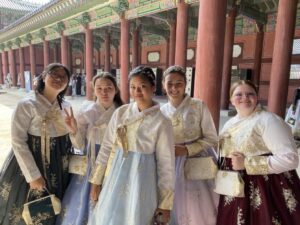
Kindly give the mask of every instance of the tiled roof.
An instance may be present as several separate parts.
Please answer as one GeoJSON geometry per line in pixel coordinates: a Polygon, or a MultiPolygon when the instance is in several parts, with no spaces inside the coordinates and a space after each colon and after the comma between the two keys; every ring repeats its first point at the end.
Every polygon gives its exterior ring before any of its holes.
{"type": "Polygon", "coordinates": [[[7,9],[19,11],[32,11],[40,7],[41,5],[28,2],[20,0],[0,0],[0,10],[7,9]]]}

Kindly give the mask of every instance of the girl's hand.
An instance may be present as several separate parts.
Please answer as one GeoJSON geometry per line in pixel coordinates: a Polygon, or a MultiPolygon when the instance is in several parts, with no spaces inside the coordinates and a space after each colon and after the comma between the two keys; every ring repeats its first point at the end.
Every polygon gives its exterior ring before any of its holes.
{"type": "Polygon", "coordinates": [[[188,155],[188,151],[186,147],[187,146],[181,145],[175,145],[175,157],[180,156],[186,156],[188,155]]]}
{"type": "Polygon", "coordinates": [[[91,200],[94,201],[98,201],[98,198],[100,194],[102,187],[101,185],[93,184],[91,184],[90,197],[91,200]]]}
{"type": "Polygon", "coordinates": [[[164,225],[168,223],[170,219],[170,210],[158,209],[160,208],[158,208],[155,213],[154,218],[155,221],[157,225],[164,225]]]}
{"type": "Polygon", "coordinates": [[[65,122],[71,134],[75,135],[77,131],[77,123],[73,113],[72,107],[70,107],[70,114],[65,108],[64,110],[66,115],[65,120],[65,122]]]}
{"type": "Polygon", "coordinates": [[[39,178],[29,183],[30,187],[30,189],[36,189],[42,191],[46,186],[45,181],[43,177],[39,177],[39,178]]]}
{"type": "Polygon", "coordinates": [[[243,170],[245,169],[244,162],[245,157],[244,154],[243,154],[239,152],[232,152],[230,155],[230,157],[232,162],[232,166],[233,170],[243,170]]]}

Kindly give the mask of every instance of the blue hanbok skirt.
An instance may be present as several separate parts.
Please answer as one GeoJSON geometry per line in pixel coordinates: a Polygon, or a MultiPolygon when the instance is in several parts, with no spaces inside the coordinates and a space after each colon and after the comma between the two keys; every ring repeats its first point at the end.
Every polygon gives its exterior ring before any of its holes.
{"type": "MultiPolygon", "coordinates": [[[[69,185],[64,196],[62,203],[62,210],[61,214],[57,218],[56,225],[85,225],[88,223],[88,219],[95,205],[94,201],[91,201],[89,196],[90,192],[90,188],[89,177],[91,170],[91,163],[88,164],[87,172],[85,176],[73,174],[69,185]]],[[[95,148],[96,152],[95,156],[99,153],[100,145],[96,144],[95,148]]]]}
{"type": "Polygon", "coordinates": [[[145,154],[137,152],[129,152],[127,158],[123,157],[123,150],[117,149],[110,169],[108,175],[104,181],[104,185],[97,203],[88,224],[93,225],[151,225],[153,222],[153,216],[158,205],[157,196],[157,181],[156,162],[154,154],[145,154]]]}

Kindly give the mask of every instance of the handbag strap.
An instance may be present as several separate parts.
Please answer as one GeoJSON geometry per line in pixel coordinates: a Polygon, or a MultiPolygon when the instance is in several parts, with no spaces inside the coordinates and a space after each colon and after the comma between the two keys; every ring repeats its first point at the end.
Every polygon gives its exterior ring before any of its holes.
{"type": "MultiPolygon", "coordinates": [[[[25,202],[27,203],[29,198],[30,192],[38,190],[36,189],[29,189],[27,195],[25,202]]],[[[44,186],[43,191],[46,191],[48,195],[51,195],[50,191],[45,187],[44,186]]]]}

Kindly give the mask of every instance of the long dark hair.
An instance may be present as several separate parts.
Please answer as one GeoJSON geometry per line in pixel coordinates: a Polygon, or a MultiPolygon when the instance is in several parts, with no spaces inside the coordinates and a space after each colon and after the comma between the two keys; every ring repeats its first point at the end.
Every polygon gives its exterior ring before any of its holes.
{"type": "MultiPolygon", "coordinates": [[[[45,83],[43,79],[47,74],[58,68],[63,68],[68,78],[68,80],[67,84],[69,83],[71,75],[69,69],[65,66],[59,63],[52,63],[48,65],[40,75],[36,78],[37,84],[36,89],[36,93],[43,94],[43,92],[45,88],[45,83]]],[[[57,95],[57,100],[61,110],[62,108],[62,103],[64,100],[64,96],[68,88],[68,85],[66,85],[66,88],[57,95]]]]}
{"type": "MultiPolygon", "coordinates": [[[[94,76],[92,81],[93,87],[94,88],[95,88],[95,84],[98,79],[106,79],[110,80],[113,84],[116,90],[116,93],[113,100],[116,106],[118,107],[124,104],[120,96],[120,91],[117,84],[116,80],[114,76],[108,72],[103,72],[98,75],[94,76]]],[[[94,97],[95,102],[97,98],[96,96],[95,96],[94,97]]]]}

